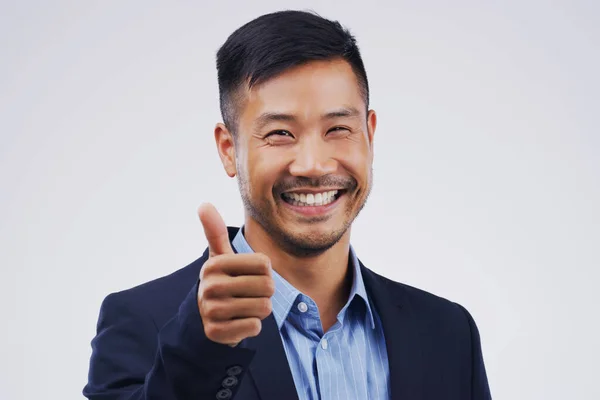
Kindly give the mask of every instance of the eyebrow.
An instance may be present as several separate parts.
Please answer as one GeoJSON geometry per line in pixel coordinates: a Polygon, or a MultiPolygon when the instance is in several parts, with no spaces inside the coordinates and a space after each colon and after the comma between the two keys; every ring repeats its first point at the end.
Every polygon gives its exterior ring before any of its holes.
{"type": "Polygon", "coordinates": [[[343,117],[355,117],[359,116],[359,112],[356,108],[352,107],[342,107],[342,108],[334,110],[325,114],[320,118],[323,119],[331,119],[343,117]]]}
{"type": "MultiPolygon", "coordinates": [[[[270,123],[275,122],[293,122],[297,121],[297,117],[292,114],[273,112],[264,112],[256,120],[256,129],[257,131],[261,130],[270,123]]],[[[360,113],[355,107],[343,107],[327,112],[321,116],[321,120],[328,120],[338,118],[358,117],[360,113]]]]}

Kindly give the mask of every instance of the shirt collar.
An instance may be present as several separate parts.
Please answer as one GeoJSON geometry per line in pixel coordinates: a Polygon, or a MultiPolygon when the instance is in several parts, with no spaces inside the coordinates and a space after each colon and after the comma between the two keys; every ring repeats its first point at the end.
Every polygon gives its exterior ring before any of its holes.
{"type": "MultiPolygon", "coordinates": [[[[295,288],[273,269],[273,278],[275,282],[275,292],[272,297],[273,313],[279,329],[281,328],[297,298],[302,295],[306,296],[295,288]]],[[[362,298],[366,308],[366,324],[375,330],[375,322],[371,307],[366,290],[360,267],[360,264],[352,246],[350,246],[350,263],[353,270],[353,280],[349,298],[347,302],[338,315],[338,318],[344,315],[347,309],[352,303],[355,297],[362,298]]],[[[252,249],[246,240],[243,233],[243,227],[241,227],[232,242],[233,246],[238,253],[253,253],[252,249]]]]}

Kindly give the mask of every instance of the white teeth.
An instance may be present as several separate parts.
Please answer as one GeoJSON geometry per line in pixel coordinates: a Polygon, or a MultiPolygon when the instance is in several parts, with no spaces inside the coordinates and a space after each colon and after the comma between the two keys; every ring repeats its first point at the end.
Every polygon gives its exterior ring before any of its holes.
{"type": "Polygon", "coordinates": [[[315,204],[318,205],[322,205],[323,201],[323,195],[321,193],[317,193],[315,196],[315,204]]]}
{"type": "Polygon", "coordinates": [[[290,200],[290,203],[296,206],[319,206],[329,204],[335,200],[335,196],[338,192],[337,190],[334,190],[325,192],[313,194],[314,193],[299,193],[285,193],[283,196],[290,200]]]}

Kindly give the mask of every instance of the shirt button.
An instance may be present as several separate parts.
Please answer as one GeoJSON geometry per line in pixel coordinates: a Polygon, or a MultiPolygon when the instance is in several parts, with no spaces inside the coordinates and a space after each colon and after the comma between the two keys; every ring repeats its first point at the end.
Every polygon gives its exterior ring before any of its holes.
{"type": "Polygon", "coordinates": [[[326,338],[323,338],[321,342],[321,346],[323,350],[327,350],[328,346],[328,342],[326,338]]]}
{"type": "Polygon", "coordinates": [[[308,305],[306,303],[302,302],[301,302],[299,303],[298,303],[297,307],[300,312],[305,313],[308,309],[308,305]]]}

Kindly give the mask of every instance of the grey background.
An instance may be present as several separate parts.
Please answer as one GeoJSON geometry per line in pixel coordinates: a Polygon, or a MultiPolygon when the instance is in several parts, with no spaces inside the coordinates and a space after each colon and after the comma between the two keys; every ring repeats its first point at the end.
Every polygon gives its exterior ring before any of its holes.
{"type": "Polygon", "coordinates": [[[200,202],[213,201],[230,226],[242,223],[243,212],[235,181],[225,176],[215,150],[211,129],[219,119],[214,55],[232,30],[260,14],[286,8],[311,8],[350,27],[359,40],[372,88],[372,107],[378,111],[379,123],[375,138],[375,188],[353,231],[353,243],[365,265],[391,278],[460,302],[472,312],[480,329],[490,383],[495,399],[598,399],[599,313],[600,174],[598,121],[600,105],[599,6],[597,1],[256,1],[187,1],[2,1],[0,8],[0,391],[0,399],[77,399],[86,381],[90,347],[101,301],[108,294],[169,273],[198,258],[206,245],[195,211],[200,202]]]}

